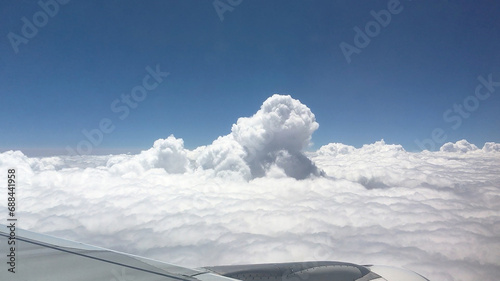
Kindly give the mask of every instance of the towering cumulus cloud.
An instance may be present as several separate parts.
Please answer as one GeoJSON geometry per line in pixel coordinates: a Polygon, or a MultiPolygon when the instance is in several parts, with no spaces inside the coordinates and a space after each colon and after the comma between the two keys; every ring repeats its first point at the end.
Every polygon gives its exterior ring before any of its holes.
{"type": "Polygon", "coordinates": [[[304,179],[310,176],[317,176],[321,174],[317,167],[302,152],[309,144],[312,134],[319,126],[309,108],[290,96],[274,95],[264,102],[259,110],[251,117],[240,118],[233,126],[229,135],[220,137],[210,145],[191,151],[184,149],[183,142],[171,136],[164,140],[157,140],[152,148],[143,152],[133,159],[122,162],[113,163],[114,169],[124,171],[123,168],[129,167],[137,171],[138,167],[133,166],[140,164],[139,170],[151,168],[162,168],[171,173],[183,173],[189,170],[204,170],[214,172],[217,176],[234,178],[238,177],[248,180],[258,177],[263,177],[268,173],[287,176],[297,179],[304,179]]]}
{"type": "Polygon", "coordinates": [[[289,96],[274,95],[263,103],[260,110],[250,118],[238,118],[237,123],[232,126],[232,132],[228,137],[235,141],[244,151],[244,161],[249,166],[252,177],[263,177],[272,167],[282,169],[286,175],[298,179],[302,179],[312,175],[318,175],[319,171],[316,167],[301,151],[309,145],[313,133],[319,126],[309,108],[289,96]]]}
{"type": "MultiPolygon", "coordinates": [[[[315,151],[304,152],[318,126],[309,108],[289,96],[275,95],[267,99],[253,116],[238,119],[228,134],[220,137],[208,145],[191,150],[185,148],[183,140],[172,136],[155,141],[152,147],[136,155],[28,157],[20,151],[0,152],[0,171],[15,168],[19,179],[17,196],[19,227],[190,267],[227,264],[322,260],[337,260],[362,264],[381,264],[404,267],[416,271],[430,279],[446,281],[473,280],[497,281],[500,269],[500,143],[487,142],[481,149],[465,140],[443,145],[439,151],[408,152],[400,145],[386,143],[382,140],[359,148],[339,143],[330,143],[315,151]]],[[[7,221],[7,191],[0,194],[0,221],[7,221]]]]}
{"type": "Polygon", "coordinates": [[[259,111],[250,117],[239,118],[233,126],[230,134],[220,137],[208,146],[199,148],[194,151],[189,151],[184,148],[182,140],[176,139],[172,136],[163,140],[157,140],[152,148],[131,159],[120,160],[115,158],[115,162],[111,161],[114,170],[125,172],[129,168],[136,172],[153,168],[163,168],[169,173],[183,173],[189,170],[209,170],[221,177],[239,177],[248,180],[268,174],[288,176],[297,179],[304,179],[310,176],[317,176],[321,173],[311,160],[304,155],[303,151],[309,144],[313,133],[319,126],[309,108],[290,96],[274,95],[264,102],[259,111]]]}

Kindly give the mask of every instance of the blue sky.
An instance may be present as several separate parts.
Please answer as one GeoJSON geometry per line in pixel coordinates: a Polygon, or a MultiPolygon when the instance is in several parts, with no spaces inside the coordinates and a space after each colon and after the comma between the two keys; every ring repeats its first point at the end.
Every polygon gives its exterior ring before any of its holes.
{"type": "Polygon", "coordinates": [[[320,126],[313,136],[314,148],[334,141],[359,146],[382,139],[389,143],[402,144],[409,152],[422,150],[416,143],[429,139],[438,148],[445,142],[466,139],[480,147],[487,141],[500,142],[500,87],[494,83],[500,80],[500,4],[495,1],[399,1],[294,1],[220,0],[219,6],[235,4],[230,10],[218,14],[213,1],[188,0],[176,1],[70,1],[66,4],[43,0],[52,11],[52,17],[35,1],[0,1],[0,97],[0,151],[19,149],[29,154],[45,155],[66,153],[66,146],[74,148],[87,137],[81,131],[93,132],[104,118],[112,132],[102,134],[102,140],[92,148],[92,153],[136,152],[150,147],[155,140],[173,135],[184,140],[187,149],[208,144],[219,136],[228,134],[238,117],[249,116],[256,112],[265,99],[275,93],[288,94],[306,104],[315,115],[320,126]],[[125,106],[120,97],[143,83],[148,67],[170,73],[124,116],[124,111],[112,110],[112,103],[118,99],[116,106],[125,106]],[[356,48],[356,26],[365,31],[366,26],[372,28],[370,42],[349,56],[350,64],[339,46],[343,42],[356,48]],[[481,86],[480,99],[474,95],[480,77],[493,81],[494,86],[481,86]],[[392,16],[384,25],[377,23],[371,12],[392,16]],[[31,34],[24,18],[38,30],[31,34]],[[463,113],[457,111],[454,104],[462,106],[463,113]]]}

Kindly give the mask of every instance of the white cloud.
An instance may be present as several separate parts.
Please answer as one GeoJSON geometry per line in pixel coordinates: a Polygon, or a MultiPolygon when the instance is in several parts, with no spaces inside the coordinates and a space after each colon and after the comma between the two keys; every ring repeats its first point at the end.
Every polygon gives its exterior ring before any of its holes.
{"type": "Polygon", "coordinates": [[[482,150],[485,152],[500,152],[500,145],[499,143],[487,142],[484,145],[482,150]]]}
{"type": "Polygon", "coordinates": [[[443,145],[440,149],[440,151],[447,152],[460,152],[464,153],[478,150],[478,147],[473,144],[470,144],[468,141],[464,140],[460,140],[459,142],[453,143],[449,142],[443,145]]]}
{"type": "Polygon", "coordinates": [[[336,156],[339,154],[348,154],[354,151],[355,147],[338,143],[332,143],[323,146],[316,152],[320,155],[331,156],[336,156]]]}
{"type": "Polygon", "coordinates": [[[209,170],[219,177],[240,178],[247,180],[264,176],[270,171],[274,173],[278,169],[288,176],[299,179],[303,179],[313,175],[317,176],[321,174],[317,167],[303,154],[303,150],[310,144],[312,134],[319,126],[309,108],[289,96],[273,95],[264,102],[260,109],[251,117],[239,118],[233,126],[230,135],[221,136],[210,145],[191,151],[184,148],[182,139],[177,139],[173,136],[155,141],[152,148],[133,157],[119,156],[109,159],[108,164],[113,172],[136,175],[152,168],[162,168],[168,173],[183,173],[194,170],[209,170]]]}
{"type": "MultiPolygon", "coordinates": [[[[185,150],[182,140],[172,136],[156,141],[152,148],[136,155],[92,156],[65,156],[42,158],[30,158],[18,151],[0,153],[0,167],[4,171],[15,166],[19,177],[18,195],[20,227],[192,267],[205,265],[316,260],[337,260],[365,264],[384,264],[405,267],[416,271],[433,280],[496,280],[500,269],[500,144],[486,143],[481,151],[465,141],[445,145],[439,152],[409,153],[399,145],[386,144],[383,140],[360,148],[334,143],[322,147],[316,152],[303,153],[318,126],[308,108],[288,96],[272,96],[253,117],[239,119],[229,135],[220,137],[211,144],[194,150],[185,150]]],[[[6,193],[0,195],[0,206],[5,207],[6,193]]],[[[6,212],[0,212],[0,220],[6,221],[6,212]]]]}
{"type": "Polygon", "coordinates": [[[120,155],[115,157],[110,158],[107,162],[107,166],[110,167],[111,172],[122,174],[134,174],[141,173],[154,168],[164,169],[166,172],[171,174],[184,173],[189,169],[188,151],[184,149],[184,144],[182,139],[177,139],[172,135],[165,139],[159,139],[154,142],[153,147],[135,156],[120,155]]]}

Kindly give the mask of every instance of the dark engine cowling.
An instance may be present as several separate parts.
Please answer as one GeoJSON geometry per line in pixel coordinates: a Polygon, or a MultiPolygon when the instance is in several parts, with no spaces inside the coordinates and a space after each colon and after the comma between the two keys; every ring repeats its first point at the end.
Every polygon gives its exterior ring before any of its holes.
{"type": "Polygon", "coordinates": [[[363,266],[350,263],[327,261],[319,261],[316,262],[260,264],[248,265],[236,265],[205,267],[205,269],[220,275],[245,281],[371,281],[427,281],[429,280],[413,272],[393,267],[379,266],[363,266]]]}

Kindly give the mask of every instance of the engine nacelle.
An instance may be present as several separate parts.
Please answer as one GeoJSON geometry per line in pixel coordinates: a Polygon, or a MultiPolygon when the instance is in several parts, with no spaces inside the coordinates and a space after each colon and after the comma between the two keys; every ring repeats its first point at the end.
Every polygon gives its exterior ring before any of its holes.
{"type": "Polygon", "coordinates": [[[373,265],[365,266],[349,263],[329,261],[319,261],[317,262],[306,262],[265,264],[243,265],[216,266],[212,267],[205,267],[205,269],[220,275],[245,281],[371,281],[429,281],[429,280],[414,272],[399,268],[386,266],[379,266],[373,265]]]}

